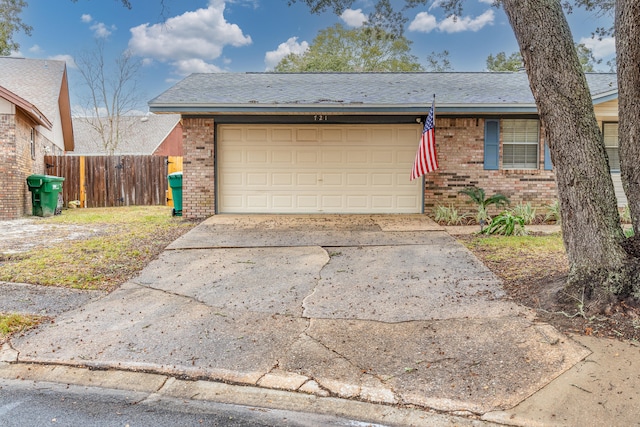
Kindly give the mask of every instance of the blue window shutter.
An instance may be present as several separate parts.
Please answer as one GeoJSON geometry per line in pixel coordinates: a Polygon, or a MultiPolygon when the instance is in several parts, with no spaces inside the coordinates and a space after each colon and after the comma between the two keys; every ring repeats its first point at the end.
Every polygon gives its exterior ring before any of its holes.
{"type": "Polygon", "coordinates": [[[544,147],[544,170],[552,170],[553,168],[552,161],[551,163],[550,151],[549,147],[546,141],[545,140],[544,147]]]}
{"type": "Polygon", "coordinates": [[[485,130],[484,153],[484,170],[499,170],[499,140],[500,120],[485,120],[485,130]]]}

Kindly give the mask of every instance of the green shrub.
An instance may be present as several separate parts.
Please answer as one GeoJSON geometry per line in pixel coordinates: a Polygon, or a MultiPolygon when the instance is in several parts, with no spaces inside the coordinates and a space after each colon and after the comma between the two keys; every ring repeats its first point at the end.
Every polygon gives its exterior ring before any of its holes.
{"type": "Polygon", "coordinates": [[[531,207],[531,203],[527,202],[526,204],[521,203],[515,206],[512,211],[515,216],[523,217],[525,225],[530,225],[535,221],[536,217],[536,209],[531,207]]]}
{"type": "Polygon", "coordinates": [[[624,233],[627,238],[633,237],[635,235],[634,230],[633,228],[628,228],[624,230],[624,233]]]}
{"type": "Polygon", "coordinates": [[[482,232],[486,234],[498,234],[508,236],[523,236],[527,234],[525,227],[525,221],[523,217],[516,215],[511,211],[504,211],[493,218],[490,225],[482,232]]]}
{"type": "Polygon", "coordinates": [[[624,223],[628,224],[631,223],[631,217],[630,208],[628,204],[624,209],[621,215],[621,222],[624,223]]]}
{"type": "Polygon", "coordinates": [[[476,222],[481,225],[491,221],[488,211],[489,206],[494,205],[498,207],[509,205],[510,201],[505,195],[498,193],[491,196],[487,197],[484,189],[476,187],[468,187],[458,192],[467,196],[468,196],[477,207],[476,222]]]}
{"type": "Polygon", "coordinates": [[[446,223],[446,225],[462,225],[469,216],[469,214],[460,214],[456,208],[452,205],[448,206],[450,207],[440,205],[435,208],[435,221],[439,223],[446,223]]]}
{"type": "Polygon", "coordinates": [[[560,225],[561,221],[561,217],[560,206],[559,200],[555,200],[554,202],[546,206],[547,210],[545,217],[545,221],[554,221],[557,223],[556,224],[560,225]]]}

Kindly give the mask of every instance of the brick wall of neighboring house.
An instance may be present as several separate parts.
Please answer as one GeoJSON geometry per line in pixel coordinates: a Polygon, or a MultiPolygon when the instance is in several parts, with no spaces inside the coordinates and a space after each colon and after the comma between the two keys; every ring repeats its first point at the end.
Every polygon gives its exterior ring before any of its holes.
{"type": "Polygon", "coordinates": [[[48,147],[49,152],[53,154],[61,154],[61,151],[46,138],[37,131],[38,127],[26,116],[18,111],[16,115],[10,114],[0,114],[0,219],[15,219],[32,213],[31,193],[26,182],[27,177],[32,174],[46,174],[46,168],[44,162],[44,156],[48,147]],[[32,129],[34,129],[34,147],[35,155],[32,154],[31,140],[32,136],[32,129]]]}
{"type": "MultiPolygon", "coordinates": [[[[434,208],[439,205],[447,206],[452,205],[461,212],[475,212],[475,205],[469,202],[469,197],[457,193],[466,187],[473,186],[483,188],[488,196],[499,192],[511,198],[511,205],[530,202],[540,213],[544,213],[544,208],[557,198],[555,178],[552,170],[544,170],[544,159],[543,132],[540,132],[539,161],[539,168],[534,170],[484,170],[484,118],[437,118],[436,127],[436,142],[440,169],[436,173],[426,174],[425,193],[425,212],[433,215],[434,208]]],[[[500,146],[501,165],[502,163],[502,140],[500,146]]]]}
{"type": "Polygon", "coordinates": [[[183,147],[184,151],[183,172],[183,217],[190,219],[203,219],[215,214],[214,159],[215,152],[214,137],[214,120],[210,118],[183,118],[183,147]]]}
{"type": "Polygon", "coordinates": [[[22,204],[21,195],[22,191],[19,185],[16,167],[16,149],[15,136],[16,132],[15,117],[13,114],[0,114],[0,219],[14,219],[21,215],[21,208],[22,204]]]}

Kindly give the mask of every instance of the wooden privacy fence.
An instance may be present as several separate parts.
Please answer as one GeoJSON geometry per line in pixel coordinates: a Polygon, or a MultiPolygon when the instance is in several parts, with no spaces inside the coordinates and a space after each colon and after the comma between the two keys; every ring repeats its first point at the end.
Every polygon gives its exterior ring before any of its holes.
{"type": "Polygon", "coordinates": [[[175,158],[148,155],[150,156],[46,156],[45,161],[47,168],[47,174],[64,177],[63,192],[63,199],[66,206],[71,201],[79,201],[81,207],[105,207],[139,205],[167,205],[168,177],[168,165],[176,162],[175,158]]]}

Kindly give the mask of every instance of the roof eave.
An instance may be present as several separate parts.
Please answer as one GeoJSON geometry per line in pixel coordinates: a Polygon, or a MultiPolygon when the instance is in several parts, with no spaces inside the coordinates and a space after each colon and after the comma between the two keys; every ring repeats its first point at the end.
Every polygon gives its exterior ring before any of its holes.
{"type": "MultiPolygon", "coordinates": [[[[426,114],[429,108],[428,104],[352,104],[348,105],[326,104],[175,104],[149,103],[150,112],[157,113],[201,114],[262,114],[285,113],[296,114],[315,113],[379,114],[426,114]]],[[[438,104],[437,109],[438,114],[485,113],[538,113],[535,104],[438,104]]]]}
{"type": "Polygon", "coordinates": [[[595,105],[614,100],[618,99],[618,91],[617,89],[601,93],[596,95],[592,95],[592,99],[594,104],[595,105]]]}
{"type": "Polygon", "coordinates": [[[0,97],[1,97],[12,103],[21,110],[36,123],[44,127],[49,130],[53,129],[53,124],[37,107],[26,100],[5,88],[0,85],[0,97]]]}

